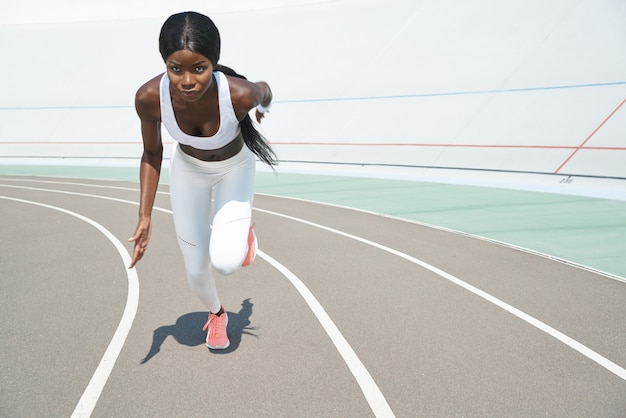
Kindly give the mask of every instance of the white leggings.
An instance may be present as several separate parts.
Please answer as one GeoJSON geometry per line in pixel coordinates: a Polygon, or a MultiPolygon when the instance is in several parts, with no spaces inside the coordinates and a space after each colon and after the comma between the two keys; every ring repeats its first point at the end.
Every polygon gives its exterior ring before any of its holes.
{"type": "Polygon", "coordinates": [[[220,310],[221,304],[216,287],[212,267],[223,274],[231,274],[240,268],[247,252],[247,239],[251,220],[256,162],[254,155],[245,145],[237,155],[227,160],[204,162],[184,153],[176,145],[172,156],[170,170],[170,195],[176,232],[191,289],[212,313],[216,313],[220,310]]]}

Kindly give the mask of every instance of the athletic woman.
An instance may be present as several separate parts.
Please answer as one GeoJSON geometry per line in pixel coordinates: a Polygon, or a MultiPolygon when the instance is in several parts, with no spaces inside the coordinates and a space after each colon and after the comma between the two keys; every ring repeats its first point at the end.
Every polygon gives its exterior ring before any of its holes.
{"type": "Polygon", "coordinates": [[[230,344],[226,331],[228,318],[218,296],[212,269],[227,275],[252,262],[255,257],[257,242],[251,221],[256,156],[270,165],[276,164],[275,155],[260,133],[255,129],[249,114],[252,108],[259,123],[271,105],[272,94],[267,82],[250,82],[229,68],[219,65],[220,37],[218,30],[210,18],[196,12],[185,12],[169,16],[160,32],[159,49],[166,66],[166,72],[148,81],[136,92],[135,105],[140,121],[144,149],[140,167],[140,198],[139,219],[135,234],[128,240],[135,244],[130,269],[144,256],[151,234],[151,214],[159,180],[163,151],[160,127],[164,125],[176,142],[173,148],[170,169],[170,194],[175,228],[191,289],[209,309],[208,320],[203,329],[207,330],[206,345],[213,349],[226,349],[230,344]]]}

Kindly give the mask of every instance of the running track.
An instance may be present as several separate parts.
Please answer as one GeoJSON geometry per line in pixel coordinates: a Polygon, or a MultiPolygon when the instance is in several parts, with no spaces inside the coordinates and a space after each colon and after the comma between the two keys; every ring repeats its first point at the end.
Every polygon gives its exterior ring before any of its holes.
{"type": "Polygon", "coordinates": [[[256,196],[254,217],[261,250],[256,262],[236,275],[217,279],[222,299],[229,313],[230,350],[211,353],[203,344],[202,326],[207,314],[187,286],[173,230],[166,185],[157,196],[152,242],[148,253],[135,270],[126,270],[131,246],[126,241],[135,228],[138,193],[137,183],[88,180],[0,177],[1,242],[2,376],[0,383],[0,416],[255,416],[587,416],[626,416],[626,285],[615,278],[488,241],[406,221],[343,208],[266,195],[256,196]]]}

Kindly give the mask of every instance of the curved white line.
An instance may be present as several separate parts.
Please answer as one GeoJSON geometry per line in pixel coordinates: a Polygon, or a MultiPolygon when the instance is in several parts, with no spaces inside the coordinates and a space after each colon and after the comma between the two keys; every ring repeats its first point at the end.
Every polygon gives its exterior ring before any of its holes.
{"type": "MultiPolygon", "coordinates": [[[[254,193],[258,195],[317,204],[365,213],[414,224],[459,235],[465,236],[521,251],[556,262],[567,265],[615,280],[626,283],[626,277],[622,277],[615,274],[569,260],[528,248],[509,243],[492,238],[482,236],[445,227],[410,219],[342,205],[294,197],[276,195],[265,193],[254,193]]],[[[85,183],[55,181],[26,179],[5,177],[4,180],[23,182],[30,182],[52,184],[70,185],[131,191],[139,192],[138,188],[128,188],[116,186],[100,185],[85,183]]],[[[128,203],[138,204],[134,202],[105,197],[101,196],[101,198],[120,201],[128,203]]],[[[157,191],[158,194],[164,194],[168,196],[169,192],[157,191]]],[[[1,185],[7,187],[17,187],[19,186],[1,185]]],[[[48,189],[33,189],[36,190],[50,190],[48,189]]]]}
{"type": "MultiPolygon", "coordinates": [[[[66,185],[108,189],[127,191],[137,192],[141,191],[139,189],[126,187],[106,185],[85,183],[72,182],[66,181],[29,179],[17,178],[3,177],[3,181],[4,180],[19,182],[37,183],[46,184],[51,184],[66,185]]],[[[157,194],[169,194],[168,192],[158,191],[157,189],[157,194]]]]}
{"type": "MultiPolygon", "coordinates": [[[[626,380],[626,369],[620,366],[577,341],[543,322],[495,297],[446,272],[423,261],[396,250],[363,238],[328,227],[298,218],[259,208],[253,208],[257,211],[288,219],[331,232],[366,244],[395,255],[422,267],[463,288],[508,312],[560,341],[624,380],[626,380]]],[[[86,195],[92,197],[97,197],[129,203],[136,203],[95,195],[86,195]]],[[[56,192],[80,195],[84,194],[60,191],[56,192]]],[[[164,212],[172,213],[170,210],[160,209],[164,212]]],[[[46,191],[52,191],[48,189],[39,189],[46,191]]],[[[18,186],[7,186],[12,187],[23,188],[18,186]]]]}
{"type": "Polygon", "coordinates": [[[326,312],[320,303],[302,281],[293,273],[283,265],[262,251],[258,250],[257,254],[285,276],[302,296],[326,332],[337,349],[352,373],[360,387],[371,409],[377,417],[393,417],[394,415],[384,396],[366,368],[345,338],[326,312]]]}
{"type": "Polygon", "coordinates": [[[484,241],[494,244],[524,252],[536,256],[583,270],[621,282],[626,283],[626,277],[622,277],[612,273],[588,266],[569,260],[528,248],[502,241],[475,234],[415,220],[368,210],[342,205],[319,201],[301,198],[263,193],[256,193],[257,195],[297,201],[307,203],[311,203],[348,210],[359,212],[404,222],[467,237],[484,241]]]}
{"type": "MultiPolygon", "coordinates": [[[[115,198],[106,196],[90,194],[61,190],[40,188],[21,186],[2,184],[0,184],[0,187],[4,187],[18,189],[37,191],[42,191],[54,193],[64,194],[85,197],[96,198],[100,199],[113,201],[138,206],[139,204],[138,202],[115,198]]],[[[166,209],[163,209],[155,206],[154,209],[155,210],[171,214],[172,212],[166,209]]]]}
{"type": "MultiPolygon", "coordinates": [[[[128,335],[137,311],[139,299],[139,280],[135,269],[127,269],[128,291],[126,305],[116,331],[90,381],[74,410],[72,417],[89,417],[93,410],[100,396],[128,335]]],[[[37,202],[4,196],[0,196],[3,199],[40,206],[49,209],[56,210],[75,217],[93,226],[101,232],[113,243],[121,257],[125,266],[130,264],[131,259],[123,244],[109,231],[101,225],[91,219],[77,213],[61,208],[37,202]]]]}
{"type": "MultiPolygon", "coordinates": [[[[355,378],[373,412],[380,417],[394,417],[393,413],[382,393],[369,373],[352,348],[316,298],[301,280],[283,265],[270,256],[259,250],[257,254],[284,275],[292,284],[300,294],[308,305],[337,349],[355,378]]],[[[44,189],[0,184],[0,187],[7,187],[74,195],[105,199],[125,203],[137,204],[136,202],[95,195],[49,189],[44,189]]],[[[171,214],[172,211],[154,206],[154,209],[171,214]]]]}
{"type": "Polygon", "coordinates": [[[355,240],[395,255],[420,266],[449,281],[463,288],[510,313],[540,330],[550,335],[616,375],[626,381],[626,370],[620,366],[575,340],[552,327],[524,312],[448,273],[423,261],[396,250],[366,239],[328,227],[298,218],[263,209],[255,208],[255,210],[272,215],[298,222],[355,240]]]}

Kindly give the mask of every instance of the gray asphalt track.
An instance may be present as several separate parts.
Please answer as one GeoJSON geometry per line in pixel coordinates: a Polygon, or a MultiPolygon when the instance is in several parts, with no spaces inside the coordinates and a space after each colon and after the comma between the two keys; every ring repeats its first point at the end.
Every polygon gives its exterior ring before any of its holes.
{"type": "MultiPolygon", "coordinates": [[[[376,392],[396,416],[539,416],[626,417],[626,287],[623,282],[583,269],[487,241],[403,221],[347,209],[264,195],[256,196],[254,218],[262,252],[253,265],[232,276],[218,278],[218,287],[229,316],[230,349],[214,353],[204,346],[205,309],[188,288],[171,221],[166,185],[157,198],[153,234],[149,251],[136,270],[140,285],[137,314],[93,408],[92,417],[218,416],[355,417],[383,415],[386,410],[376,392]]],[[[130,279],[123,259],[110,238],[88,221],[101,225],[130,251],[127,241],[136,224],[138,184],[125,182],[0,177],[0,255],[2,327],[0,397],[0,417],[71,416],[117,331],[127,303],[130,279]]]]}

